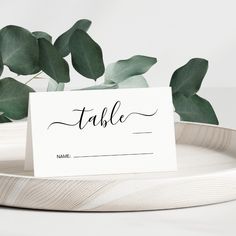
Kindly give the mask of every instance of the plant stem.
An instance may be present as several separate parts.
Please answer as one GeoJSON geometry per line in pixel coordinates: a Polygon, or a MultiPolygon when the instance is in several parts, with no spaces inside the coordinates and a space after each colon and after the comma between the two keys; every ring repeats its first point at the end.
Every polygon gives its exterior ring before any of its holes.
{"type": "Polygon", "coordinates": [[[32,80],[36,78],[41,74],[44,72],[42,71],[41,71],[35,75],[24,84],[27,84],[32,81],[32,80]]]}

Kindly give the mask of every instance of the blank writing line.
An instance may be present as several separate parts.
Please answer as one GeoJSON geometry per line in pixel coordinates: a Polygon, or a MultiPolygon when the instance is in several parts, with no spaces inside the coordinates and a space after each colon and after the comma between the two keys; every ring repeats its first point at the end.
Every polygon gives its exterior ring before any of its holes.
{"type": "Polygon", "coordinates": [[[93,157],[99,157],[114,156],[129,156],[133,155],[131,156],[138,155],[151,155],[155,153],[151,152],[144,152],[142,153],[131,153],[115,154],[109,154],[93,155],[86,155],[74,156],[74,158],[78,158],[93,157]]]}
{"type": "Polygon", "coordinates": [[[145,131],[141,132],[134,132],[131,134],[149,134],[153,132],[150,131],[145,131]]]}

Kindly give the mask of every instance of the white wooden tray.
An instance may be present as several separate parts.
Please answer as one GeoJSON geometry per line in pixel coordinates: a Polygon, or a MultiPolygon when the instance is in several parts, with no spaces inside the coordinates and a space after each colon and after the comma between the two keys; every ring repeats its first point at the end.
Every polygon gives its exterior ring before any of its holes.
{"type": "Polygon", "coordinates": [[[56,178],[36,178],[29,175],[33,174],[23,170],[26,124],[24,121],[10,124],[0,124],[0,205],[28,208],[51,210],[80,211],[129,211],[163,209],[177,208],[217,203],[236,199],[236,131],[213,126],[187,123],[176,123],[176,131],[178,166],[179,170],[177,172],[111,175],[95,176],[83,176],[56,178]]]}

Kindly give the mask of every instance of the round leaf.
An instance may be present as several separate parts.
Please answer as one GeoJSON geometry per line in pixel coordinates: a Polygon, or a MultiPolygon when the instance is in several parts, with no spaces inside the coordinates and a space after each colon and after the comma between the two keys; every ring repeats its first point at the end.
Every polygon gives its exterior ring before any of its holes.
{"type": "Polygon", "coordinates": [[[127,59],[118,61],[107,66],[105,73],[105,78],[106,84],[109,80],[114,82],[119,83],[133,76],[138,75],[144,74],[146,72],[157,62],[156,58],[139,55],[137,55],[127,59]]]}
{"type": "Polygon", "coordinates": [[[3,64],[8,66],[10,70],[18,74],[24,75],[33,74],[39,70],[38,65],[38,54],[39,56],[37,40],[30,32],[23,28],[16,26],[11,25],[3,28],[0,32],[0,48],[3,64]]]}
{"type": "Polygon", "coordinates": [[[15,120],[21,119],[27,116],[28,110],[28,101],[29,93],[34,91],[33,89],[26,85],[21,83],[16,80],[12,78],[5,78],[0,80],[0,112],[1,112],[5,113],[3,115],[15,120]]]}
{"type": "Polygon", "coordinates": [[[49,42],[45,39],[41,38],[39,40],[38,38],[39,46],[39,55],[40,65],[43,71],[58,83],[65,83],[70,81],[69,72],[69,67],[67,63],[61,56],[58,52],[56,48],[49,42]]]}
{"type": "Polygon", "coordinates": [[[218,125],[219,123],[216,115],[210,103],[206,100],[195,94],[195,95],[188,97],[184,96],[183,94],[177,93],[173,96],[173,101],[175,108],[176,114],[177,112],[180,116],[181,120],[186,121],[214,124],[218,125]]]}
{"type": "Polygon", "coordinates": [[[54,45],[57,49],[61,55],[63,57],[67,56],[70,52],[69,45],[69,41],[71,36],[74,32],[77,29],[84,30],[82,31],[87,31],[89,28],[91,24],[91,21],[86,19],[82,19],[78,21],[77,21],[72,27],[60,36],[57,38],[54,44],[54,45]]]}
{"type": "Polygon", "coordinates": [[[105,69],[104,67],[102,51],[99,45],[85,32],[81,30],[77,29],[73,34],[71,37],[70,42],[70,49],[72,56],[72,62],[73,66],[76,70],[78,72],[82,75],[88,78],[96,80],[98,78],[103,75],[105,69]]]}
{"type": "Polygon", "coordinates": [[[34,31],[36,32],[32,32],[32,35],[36,37],[37,39],[42,38],[43,38],[49,41],[50,42],[52,42],[52,36],[45,32],[41,31],[34,31]]]}
{"type": "Polygon", "coordinates": [[[198,58],[193,58],[186,64],[175,71],[172,76],[171,80],[170,85],[172,88],[172,93],[174,94],[178,92],[183,94],[186,96],[191,96],[197,93],[197,92],[200,88],[203,79],[208,69],[208,61],[204,59],[198,58]]]}

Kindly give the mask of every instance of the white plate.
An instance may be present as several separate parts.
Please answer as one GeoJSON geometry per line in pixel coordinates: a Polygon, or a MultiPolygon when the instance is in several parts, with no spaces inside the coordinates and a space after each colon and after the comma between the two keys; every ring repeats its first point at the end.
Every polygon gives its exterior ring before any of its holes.
{"type": "Polygon", "coordinates": [[[23,161],[25,144],[26,122],[18,122],[10,124],[0,124],[0,204],[8,206],[52,210],[79,211],[129,211],[163,209],[177,208],[202,205],[222,202],[236,199],[236,131],[228,129],[212,126],[188,123],[177,123],[176,128],[178,171],[176,172],[110,175],[92,176],[81,176],[57,178],[38,178],[32,177],[30,172],[24,172],[23,167],[23,161]]]}

